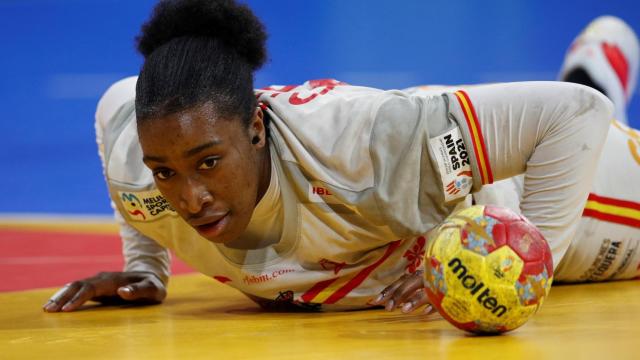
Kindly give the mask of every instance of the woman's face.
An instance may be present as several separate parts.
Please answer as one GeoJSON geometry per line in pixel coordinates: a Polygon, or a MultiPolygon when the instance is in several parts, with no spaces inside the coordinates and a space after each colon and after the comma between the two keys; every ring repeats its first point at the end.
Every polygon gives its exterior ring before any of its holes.
{"type": "Polygon", "coordinates": [[[215,243],[228,243],[239,237],[245,231],[257,203],[266,190],[270,177],[270,161],[267,150],[262,111],[256,111],[248,128],[238,119],[218,118],[210,102],[184,111],[161,118],[144,121],[138,125],[138,133],[143,152],[144,163],[152,170],[157,187],[182,218],[198,231],[200,235],[215,243]]]}

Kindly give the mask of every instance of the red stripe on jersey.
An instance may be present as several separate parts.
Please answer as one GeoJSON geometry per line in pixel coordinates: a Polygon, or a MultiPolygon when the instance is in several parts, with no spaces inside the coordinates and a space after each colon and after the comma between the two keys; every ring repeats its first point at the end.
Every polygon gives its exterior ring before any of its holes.
{"type": "Polygon", "coordinates": [[[623,200],[612,198],[602,196],[590,193],[588,197],[587,201],[595,201],[599,203],[621,207],[627,208],[640,211],[640,203],[632,202],[634,201],[623,200]]]}
{"type": "Polygon", "coordinates": [[[385,252],[384,255],[373,264],[367,267],[362,270],[347,283],[327,298],[327,300],[323,303],[328,304],[333,304],[340,300],[357,287],[379,266],[399,247],[402,241],[401,240],[397,240],[391,243],[390,243],[385,252]]]}
{"type": "Polygon", "coordinates": [[[484,184],[489,184],[493,183],[493,176],[481,128],[475,109],[467,93],[463,90],[459,90],[454,94],[456,95],[471,134],[474,150],[480,170],[482,182],[484,184]]]}
{"type": "Polygon", "coordinates": [[[338,279],[339,278],[332,278],[334,279],[325,280],[317,283],[310,289],[301,296],[302,301],[307,303],[312,301],[321,291],[325,289],[338,279]]]}
{"type": "Polygon", "coordinates": [[[486,166],[486,168],[488,175],[488,184],[493,183],[493,178],[492,171],[488,157],[488,153],[486,147],[480,124],[475,109],[471,100],[466,92],[461,90],[460,93],[464,96],[467,101],[472,113],[473,119],[476,125],[478,132],[477,137],[480,143],[481,149],[482,147],[482,152],[486,166]]]}
{"type": "Polygon", "coordinates": [[[601,220],[608,222],[614,223],[640,228],[640,220],[632,218],[621,216],[605,213],[592,209],[584,209],[583,216],[595,218],[601,220]]]}

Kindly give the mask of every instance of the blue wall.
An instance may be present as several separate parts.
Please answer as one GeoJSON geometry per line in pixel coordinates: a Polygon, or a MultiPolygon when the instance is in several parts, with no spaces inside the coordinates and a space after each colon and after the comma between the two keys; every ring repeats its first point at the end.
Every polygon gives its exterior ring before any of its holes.
{"type": "MultiPolygon", "coordinates": [[[[514,80],[553,80],[567,47],[576,34],[594,17],[604,14],[619,15],[640,33],[640,1],[591,0],[577,1],[441,1],[335,0],[315,1],[253,0],[248,2],[265,23],[270,34],[270,62],[256,76],[256,85],[300,83],[308,79],[331,77],[355,84],[392,88],[431,83],[469,83],[514,80]]],[[[0,162],[4,171],[0,179],[0,213],[109,213],[108,199],[94,143],[93,116],[97,100],[110,83],[124,76],[137,74],[142,58],[135,53],[133,39],[155,2],[147,0],[0,0],[0,105],[0,162]]],[[[630,122],[640,128],[640,101],[637,94],[631,103],[630,122]]]]}

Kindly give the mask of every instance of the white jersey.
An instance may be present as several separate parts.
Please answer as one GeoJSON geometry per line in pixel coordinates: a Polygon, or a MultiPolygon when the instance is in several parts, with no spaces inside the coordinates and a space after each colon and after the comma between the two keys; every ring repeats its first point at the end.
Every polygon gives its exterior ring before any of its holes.
{"type": "Polygon", "coordinates": [[[176,214],[154,185],[151,173],[144,165],[136,130],[133,96],[135,77],[115,84],[102,99],[97,110],[97,132],[111,197],[121,223],[127,270],[151,271],[166,281],[168,274],[167,248],[197,270],[238,289],[264,305],[294,304],[315,309],[341,309],[366,307],[369,300],[405,272],[413,272],[420,266],[427,241],[422,235],[442,221],[469,192],[481,190],[482,186],[526,171],[527,180],[521,203],[525,215],[537,225],[550,243],[556,265],[570,245],[595,169],[595,164],[605,138],[612,107],[606,98],[584,86],[549,82],[490,85],[429,97],[412,96],[405,93],[352,86],[330,80],[310,81],[301,86],[273,87],[256,92],[270,121],[269,138],[273,171],[269,189],[256,208],[243,238],[255,244],[255,236],[276,238],[274,245],[249,250],[233,249],[204,239],[176,214]],[[558,207],[548,206],[550,200],[558,207]]]}
{"type": "MultiPolygon", "coordinates": [[[[634,185],[640,183],[640,133],[615,120],[611,122],[607,138],[597,167],[596,176],[592,186],[575,236],[554,275],[556,280],[576,282],[634,278],[640,276],[640,189],[634,185]]],[[[485,186],[470,199],[469,203],[501,205],[521,213],[520,203],[524,188],[524,176],[517,176],[485,186]]],[[[441,86],[437,85],[408,88],[406,92],[419,96],[432,96],[461,87],[441,86]]]]}

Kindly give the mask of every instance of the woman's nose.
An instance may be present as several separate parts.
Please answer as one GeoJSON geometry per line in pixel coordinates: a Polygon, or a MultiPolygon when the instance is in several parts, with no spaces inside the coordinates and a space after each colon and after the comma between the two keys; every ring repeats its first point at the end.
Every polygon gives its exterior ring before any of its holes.
{"type": "Polygon", "coordinates": [[[215,200],[212,195],[204,185],[192,179],[187,179],[183,187],[181,196],[180,205],[182,208],[190,213],[195,214],[199,213],[206,205],[211,203],[215,200]]]}

